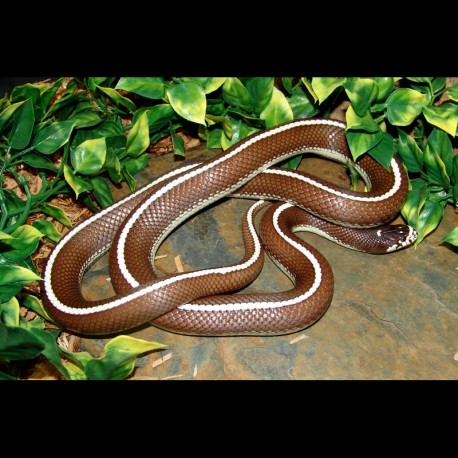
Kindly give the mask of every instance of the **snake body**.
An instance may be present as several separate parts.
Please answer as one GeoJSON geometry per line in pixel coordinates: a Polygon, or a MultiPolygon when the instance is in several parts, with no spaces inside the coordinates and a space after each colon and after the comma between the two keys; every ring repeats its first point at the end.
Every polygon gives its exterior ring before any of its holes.
{"type": "Polygon", "coordinates": [[[294,233],[303,230],[313,231],[347,247],[374,253],[389,252],[412,245],[417,235],[410,226],[388,224],[398,213],[407,193],[407,177],[400,161],[394,157],[389,171],[365,154],[354,164],[366,183],[369,192],[351,191],[307,174],[274,167],[278,163],[299,154],[309,152],[347,164],[352,162],[345,136],[345,124],[336,120],[316,118],[292,121],[254,134],[209,160],[183,166],[169,172],[75,227],[56,246],[47,260],[43,277],[43,304],[52,318],[66,330],[88,335],[107,334],[128,330],[147,322],[174,332],[201,335],[224,335],[283,334],[300,330],[316,322],[330,306],[333,293],[333,277],[331,267],[321,254],[294,233]],[[237,265],[159,277],[154,270],[154,257],[161,243],[177,226],[200,210],[227,196],[258,199],[247,211],[242,223],[245,256],[237,265]],[[263,246],[269,255],[293,281],[293,289],[283,292],[255,294],[229,294],[244,287],[258,276],[263,266],[263,246]],[[110,251],[110,277],[116,293],[114,297],[93,301],[86,300],[81,293],[81,283],[86,270],[107,251],[110,251]],[[255,217],[262,212],[260,228],[262,246],[255,227],[255,217]]]}

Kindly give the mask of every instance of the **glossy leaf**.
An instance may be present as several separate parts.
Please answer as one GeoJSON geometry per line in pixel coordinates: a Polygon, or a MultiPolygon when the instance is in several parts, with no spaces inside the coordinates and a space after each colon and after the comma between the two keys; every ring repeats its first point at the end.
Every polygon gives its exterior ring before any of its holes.
{"type": "Polygon", "coordinates": [[[431,183],[443,186],[447,190],[450,185],[450,179],[447,173],[446,168],[444,163],[440,157],[434,150],[428,143],[424,152],[424,164],[427,172],[428,178],[431,183]]]}
{"type": "Polygon", "coordinates": [[[45,346],[41,339],[36,336],[31,332],[20,327],[12,326],[8,326],[1,322],[0,323],[0,361],[8,361],[27,360],[32,359],[41,354],[45,346]]]}
{"type": "Polygon", "coordinates": [[[139,172],[139,171],[144,169],[148,163],[150,156],[146,153],[139,156],[131,158],[124,160],[122,164],[124,168],[125,169],[129,172],[131,176],[133,176],[139,172]]]}
{"type": "Polygon", "coordinates": [[[423,164],[423,154],[421,150],[413,138],[402,130],[398,128],[398,133],[397,150],[404,164],[409,172],[414,173],[420,172],[422,168],[423,164]]]}
{"type": "Polygon", "coordinates": [[[346,127],[347,131],[352,130],[364,131],[370,133],[376,133],[380,131],[380,127],[379,126],[372,117],[372,116],[369,112],[365,112],[363,116],[358,115],[351,104],[346,111],[346,127]]]}
{"type": "Polygon", "coordinates": [[[205,125],[206,101],[205,93],[202,87],[197,83],[193,81],[186,81],[182,82],[179,82],[170,86],[166,89],[167,97],[174,111],[187,120],[195,123],[205,125]]]}
{"type": "Polygon", "coordinates": [[[75,128],[79,129],[82,128],[92,127],[102,122],[103,119],[100,114],[92,110],[84,110],[86,111],[81,111],[73,115],[68,119],[75,123],[75,128]]]}
{"type": "Polygon", "coordinates": [[[361,117],[365,115],[378,93],[378,88],[376,84],[372,79],[366,78],[350,78],[342,84],[356,114],[361,117]]]}
{"type": "Polygon", "coordinates": [[[27,155],[22,156],[21,160],[26,164],[30,165],[30,166],[40,170],[49,170],[55,173],[59,170],[58,169],[53,162],[46,158],[35,153],[25,154],[27,155]]]}
{"type": "Polygon", "coordinates": [[[63,375],[66,380],[70,379],[70,375],[63,363],[60,354],[59,347],[56,342],[57,334],[61,331],[49,331],[38,329],[31,329],[31,333],[35,335],[42,342],[44,346],[42,353],[45,358],[63,375]]]}
{"type": "Polygon", "coordinates": [[[165,88],[164,79],[161,77],[121,77],[115,87],[115,89],[121,89],[126,91],[135,93],[141,96],[151,99],[162,99],[165,95],[165,88]]]}
{"type": "Polygon", "coordinates": [[[27,285],[35,281],[41,280],[41,278],[29,269],[21,266],[0,264],[0,303],[8,301],[27,285]]]}
{"type": "Polygon", "coordinates": [[[12,128],[8,137],[9,143],[12,148],[19,150],[25,148],[29,144],[35,121],[34,111],[32,102],[29,98],[15,113],[14,115],[12,128]]]}
{"type": "Polygon", "coordinates": [[[444,204],[443,204],[429,200],[427,200],[424,205],[418,217],[418,221],[414,227],[418,233],[418,237],[415,243],[417,245],[429,234],[438,226],[442,218],[444,209],[444,204]]]}
{"type": "Polygon", "coordinates": [[[419,116],[427,102],[426,97],[421,93],[409,88],[400,88],[393,92],[387,99],[387,118],[392,125],[399,126],[408,126],[419,116]]]}
{"type": "Polygon", "coordinates": [[[258,115],[268,106],[271,100],[273,95],[274,85],[274,77],[256,77],[248,80],[246,87],[250,96],[254,112],[258,115]]]}
{"type": "MultiPolygon", "coordinates": [[[[446,92],[452,101],[458,102],[458,83],[455,83],[454,85],[448,88],[447,88],[446,92]]],[[[1,121],[1,117],[0,115],[0,119],[1,121]]],[[[1,123],[0,125],[1,127],[1,123]]]]}
{"type": "Polygon", "coordinates": [[[64,175],[65,179],[75,193],[77,199],[80,194],[91,189],[91,185],[81,178],[75,175],[72,169],[66,164],[64,164],[64,175]]]}
{"type": "Polygon", "coordinates": [[[139,339],[124,335],[121,335],[114,338],[107,343],[104,348],[105,352],[101,357],[92,359],[87,362],[84,369],[89,380],[122,380],[129,376],[132,372],[135,366],[136,358],[140,355],[148,352],[165,349],[168,346],[158,343],[139,339]]]}
{"type": "Polygon", "coordinates": [[[75,171],[87,175],[97,174],[103,167],[106,157],[106,142],[104,138],[98,138],[94,139],[86,140],[71,150],[70,155],[72,164],[75,171]]]}
{"type": "Polygon", "coordinates": [[[20,306],[18,301],[15,296],[11,298],[11,299],[7,301],[0,304],[0,321],[4,323],[5,325],[10,326],[19,326],[20,306]]]}
{"type": "Polygon", "coordinates": [[[65,226],[65,227],[70,228],[72,227],[72,224],[68,218],[64,210],[59,207],[52,204],[45,203],[40,207],[40,211],[52,217],[65,226]]]}
{"type": "Polygon", "coordinates": [[[395,146],[393,138],[391,135],[385,132],[382,132],[382,137],[380,141],[372,148],[368,151],[369,155],[379,162],[380,164],[388,170],[390,167],[391,161],[394,155],[395,151],[395,146]]]}
{"type": "Polygon", "coordinates": [[[35,252],[43,235],[39,230],[31,225],[22,225],[10,234],[12,238],[1,242],[8,248],[2,253],[4,258],[11,262],[16,263],[22,261],[35,252]]]}
{"type": "Polygon", "coordinates": [[[381,102],[385,100],[391,93],[393,91],[395,82],[393,77],[373,77],[370,79],[374,80],[377,85],[378,89],[378,93],[375,99],[376,102],[381,102]]]}
{"type": "Polygon", "coordinates": [[[319,110],[315,105],[312,98],[309,94],[304,91],[302,87],[298,87],[292,90],[291,96],[287,99],[293,113],[294,119],[301,119],[311,117],[317,114],[319,110]]]}
{"type": "Polygon", "coordinates": [[[201,85],[206,95],[215,91],[221,87],[226,79],[225,77],[183,77],[182,80],[185,81],[194,81],[201,85]]]}
{"type": "Polygon", "coordinates": [[[149,130],[148,119],[145,111],[136,121],[132,128],[127,137],[126,150],[128,155],[133,156],[138,156],[146,150],[150,144],[149,130]]]}
{"type": "Polygon", "coordinates": [[[184,140],[172,129],[170,130],[173,149],[173,153],[178,156],[184,157],[185,155],[185,147],[184,140]]]}
{"type": "Polygon", "coordinates": [[[440,129],[434,128],[430,134],[427,142],[438,154],[444,163],[446,168],[446,173],[451,176],[452,173],[452,167],[453,147],[449,137],[446,132],[440,129]]]}
{"type": "Polygon", "coordinates": [[[21,293],[20,297],[21,299],[21,305],[25,306],[39,315],[43,318],[52,323],[54,322],[48,314],[45,309],[41,300],[35,296],[31,294],[27,294],[21,293]]]}
{"type": "Polygon", "coordinates": [[[457,226],[453,229],[447,234],[442,238],[441,243],[446,242],[451,244],[455,246],[458,246],[458,226],[457,226]]]}
{"type": "Polygon", "coordinates": [[[234,107],[238,107],[245,111],[249,113],[253,111],[250,95],[247,89],[237,77],[231,77],[226,79],[222,87],[222,92],[223,98],[227,104],[234,107]]]}
{"type": "Polygon", "coordinates": [[[115,203],[114,199],[109,186],[106,180],[103,177],[97,176],[92,178],[91,179],[92,189],[94,193],[96,199],[103,209],[115,203]]]}
{"type": "Polygon", "coordinates": [[[135,111],[135,104],[129,99],[119,94],[115,89],[107,87],[98,86],[98,88],[108,96],[114,102],[125,107],[132,113],[135,111]]]}
{"type": "Polygon", "coordinates": [[[311,85],[314,93],[318,98],[320,104],[324,102],[336,89],[340,87],[346,82],[347,78],[343,77],[313,77],[311,83],[311,85]]]}
{"type": "Polygon", "coordinates": [[[354,160],[355,160],[363,154],[375,147],[384,137],[384,133],[380,131],[375,133],[360,132],[351,130],[347,130],[346,136],[351,153],[354,160]]]}
{"type": "Polygon", "coordinates": [[[429,123],[442,129],[446,132],[454,137],[456,135],[458,124],[458,106],[450,103],[439,106],[423,106],[423,113],[426,119],[429,123]]]}
{"type": "Polygon", "coordinates": [[[12,116],[18,108],[24,104],[24,101],[23,101],[8,105],[0,114],[0,133],[7,122],[12,116]]]}
{"type": "Polygon", "coordinates": [[[159,104],[152,107],[138,110],[137,111],[134,116],[133,121],[135,123],[140,115],[146,111],[148,122],[149,127],[151,131],[158,130],[163,127],[168,125],[169,122],[176,114],[171,105],[167,103],[168,104],[159,104]]]}
{"type": "Polygon", "coordinates": [[[46,154],[51,154],[55,152],[69,141],[72,132],[75,124],[75,121],[68,121],[55,122],[39,131],[35,136],[32,142],[32,146],[41,153],[46,154]]]}
{"type": "Polygon", "coordinates": [[[38,219],[33,221],[32,226],[34,227],[47,238],[52,241],[56,243],[62,238],[62,234],[58,231],[56,227],[51,221],[38,219]]]}
{"type": "Polygon", "coordinates": [[[315,103],[318,101],[318,97],[314,91],[312,85],[311,81],[304,77],[301,77],[301,80],[304,85],[312,98],[314,103],[315,103]]]}
{"type": "Polygon", "coordinates": [[[278,89],[275,86],[273,89],[272,96],[270,102],[264,110],[260,114],[260,119],[263,119],[265,122],[266,128],[270,128],[285,122],[291,121],[295,118],[292,110],[284,94],[278,89]]]}

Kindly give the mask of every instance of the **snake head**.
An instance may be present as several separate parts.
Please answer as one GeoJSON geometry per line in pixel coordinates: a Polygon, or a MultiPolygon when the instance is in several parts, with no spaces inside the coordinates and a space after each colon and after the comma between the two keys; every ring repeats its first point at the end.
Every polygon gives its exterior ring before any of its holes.
{"type": "Polygon", "coordinates": [[[387,253],[399,250],[407,247],[413,244],[417,238],[418,235],[414,228],[408,225],[398,224],[400,225],[385,225],[378,228],[376,232],[378,237],[382,240],[386,247],[385,252],[387,253]]]}

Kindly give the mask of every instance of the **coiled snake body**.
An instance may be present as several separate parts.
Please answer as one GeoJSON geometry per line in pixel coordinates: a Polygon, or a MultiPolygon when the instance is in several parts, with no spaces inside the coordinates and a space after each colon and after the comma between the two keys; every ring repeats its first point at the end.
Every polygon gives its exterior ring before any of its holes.
{"type": "Polygon", "coordinates": [[[319,252],[293,233],[302,230],[311,230],[350,248],[375,253],[389,252],[411,245],[417,236],[410,226],[388,224],[398,213],[407,193],[407,178],[401,163],[395,157],[388,171],[366,154],[354,164],[366,183],[369,192],[350,191],[313,176],[271,166],[296,155],[309,152],[344,163],[352,162],[345,136],[345,124],[331,119],[305,119],[294,121],[254,134],[209,160],[175,169],[78,225],[59,242],[49,256],[44,271],[42,300],[50,316],[65,329],[87,335],[108,334],[128,330],[148,322],[174,332],[201,335],[270,335],[290,333],[311,325],[323,315],[331,303],[333,292],[333,275],[330,265],[319,252]],[[152,267],[154,257],[161,243],[173,229],[201,209],[227,196],[259,199],[247,211],[242,224],[245,256],[237,265],[158,277],[152,267]],[[293,289],[283,292],[255,294],[228,294],[252,282],[262,269],[264,251],[255,228],[255,217],[262,208],[260,232],[265,251],[293,281],[293,289]],[[81,292],[82,278],[91,265],[110,249],[110,276],[117,296],[96,301],[86,301],[81,292]]]}

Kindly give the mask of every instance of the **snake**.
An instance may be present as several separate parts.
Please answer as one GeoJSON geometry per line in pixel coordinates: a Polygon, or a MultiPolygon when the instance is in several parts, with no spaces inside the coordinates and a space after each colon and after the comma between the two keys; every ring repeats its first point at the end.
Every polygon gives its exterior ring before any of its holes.
{"type": "Polygon", "coordinates": [[[333,299],[334,283],[332,268],[322,254],[297,234],[302,231],[314,232],[348,248],[374,254],[391,253],[412,245],[418,236],[411,226],[393,223],[405,200],[408,190],[408,177],[400,159],[394,154],[389,167],[383,166],[367,153],[353,160],[346,137],[346,123],[330,118],[306,118],[286,122],[254,133],[207,160],[186,163],[174,168],[75,226],[56,244],[47,259],[43,270],[42,301],[49,316],[62,328],[81,335],[110,335],[152,325],[174,333],[203,336],[280,335],[296,332],[314,324],[325,314],[333,299]],[[202,210],[226,198],[242,198],[254,200],[242,219],[241,229],[245,253],[242,259],[233,265],[168,274],[158,273],[154,261],[158,248],[171,232],[202,210]],[[356,191],[302,171],[281,167],[283,162],[306,152],[355,168],[365,183],[366,190],[356,191]],[[91,266],[108,252],[110,277],[115,292],[113,296],[92,300],[85,299],[81,287],[84,276],[91,266]],[[291,280],[292,287],[286,291],[244,292],[244,288],[258,277],[262,269],[265,252],[291,280]]]}

